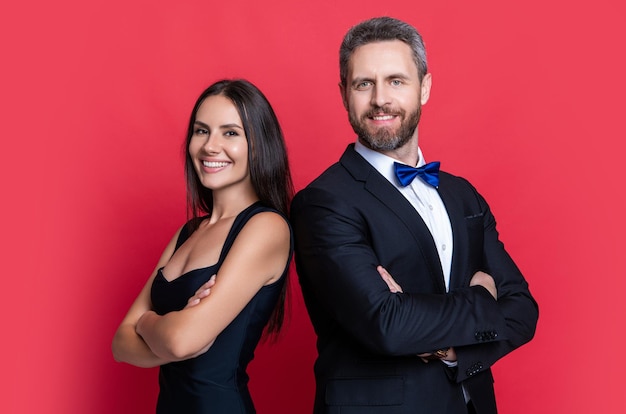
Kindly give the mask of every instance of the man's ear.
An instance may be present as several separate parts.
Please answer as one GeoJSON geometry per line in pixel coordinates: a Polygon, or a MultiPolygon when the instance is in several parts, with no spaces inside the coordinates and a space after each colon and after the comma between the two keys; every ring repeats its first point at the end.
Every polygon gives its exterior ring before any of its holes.
{"type": "Polygon", "coordinates": [[[421,104],[423,105],[427,103],[429,99],[432,83],[432,78],[431,73],[427,73],[422,80],[421,85],[421,104]]]}
{"type": "Polygon", "coordinates": [[[348,110],[347,98],[346,93],[346,89],[342,83],[341,82],[337,85],[339,86],[340,93],[342,100],[343,105],[346,110],[348,110]]]}

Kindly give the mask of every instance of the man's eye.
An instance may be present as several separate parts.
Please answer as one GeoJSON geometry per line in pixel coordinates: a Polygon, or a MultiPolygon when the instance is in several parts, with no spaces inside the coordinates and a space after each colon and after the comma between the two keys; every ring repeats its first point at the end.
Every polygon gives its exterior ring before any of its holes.
{"type": "Polygon", "coordinates": [[[392,80],[391,83],[394,86],[399,86],[403,83],[399,80],[395,79],[396,80],[392,80]]]}
{"type": "Polygon", "coordinates": [[[372,84],[370,81],[363,81],[365,82],[361,82],[356,85],[356,89],[358,89],[360,90],[369,88],[372,84]]]}

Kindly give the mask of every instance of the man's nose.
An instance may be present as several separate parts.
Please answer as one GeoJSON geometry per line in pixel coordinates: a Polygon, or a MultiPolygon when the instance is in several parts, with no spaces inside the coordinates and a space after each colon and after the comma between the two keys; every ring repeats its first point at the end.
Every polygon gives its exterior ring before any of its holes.
{"type": "Polygon", "coordinates": [[[390,99],[389,90],[382,84],[376,84],[372,89],[371,105],[377,107],[384,107],[385,105],[390,103],[390,99]]]}

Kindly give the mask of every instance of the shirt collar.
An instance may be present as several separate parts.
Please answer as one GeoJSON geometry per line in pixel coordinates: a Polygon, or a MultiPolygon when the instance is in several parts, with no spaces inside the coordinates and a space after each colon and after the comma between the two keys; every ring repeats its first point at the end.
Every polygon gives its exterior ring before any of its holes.
{"type": "MultiPolygon", "coordinates": [[[[358,153],[382,175],[390,182],[394,184],[397,188],[399,184],[394,171],[394,162],[399,162],[398,160],[366,147],[357,140],[355,144],[355,151],[358,153]]],[[[418,146],[418,162],[416,167],[420,167],[425,164],[425,161],[421,150],[418,146]]]]}

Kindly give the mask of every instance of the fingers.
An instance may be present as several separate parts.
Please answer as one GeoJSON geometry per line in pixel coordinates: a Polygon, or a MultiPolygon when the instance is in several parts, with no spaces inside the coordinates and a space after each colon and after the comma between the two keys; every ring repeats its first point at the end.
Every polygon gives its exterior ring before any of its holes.
{"type": "Polygon", "coordinates": [[[215,283],[215,275],[214,275],[208,280],[210,281],[205,282],[196,292],[194,296],[196,298],[201,299],[208,296],[210,293],[211,288],[215,283]]]}
{"type": "Polygon", "coordinates": [[[215,274],[211,276],[211,277],[203,286],[210,288],[211,287],[215,284],[216,275],[215,274]]]}
{"type": "Polygon", "coordinates": [[[211,287],[215,285],[215,275],[214,275],[198,289],[192,297],[190,297],[185,308],[189,308],[194,306],[200,303],[202,299],[208,297],[211,291],[211,287]]]}
{"type": "Polygon", "coordinates": [[[447,355],[444,359],[451,362],[456,361],[457,361],[457,358],[455,350],[452,346],[448,350],[447,355]]]}
{"type": "Polygon", "coordinates": [[[421,353],[417,355],[424,363],[428,363],[429,361],[436,360],[443,360],[453,362],[457,360],[455,349],[451,347],[445,350],[445,356],[439,354],[439,352],[433,353],[421,353]]]}
{"type": "Polygon", "coordinates": [[[429,362],[432,358],[433,353],[424,353],[416,355],[425,363],[429,363],[429,362]]]}
{"type": "Polygon", "coordinates": [[[200,299],[201,299],[208,296],[210,294],[211,288],[206,286],[203,286],[202,288],[198,290],[195,296],[196,297],[200,299]]]}
{"type": "Polygon", "coordinates": [[[187,304],[185,307],[185,309],[192,307],[200,303],[200,299],[193,297],[189,299],[187,304]]]}
{"type": "Polygon", "coordinates": [[[470,281],[469,285],[474,286],[478,285],[483,287],[488,290],[491,295],[497,300],[497,289],[494,278],[488,274],[481,271],[475,273],[470,281]]]}
{"type": "Polygon", "coordinates": [[[393,293],[402,293],[403,291],[400,285],[396,283],[396,282],[393,278],[384,267],[378,265],[377,270],[384,282],[388,285],[389,290],[393,293]]]}

